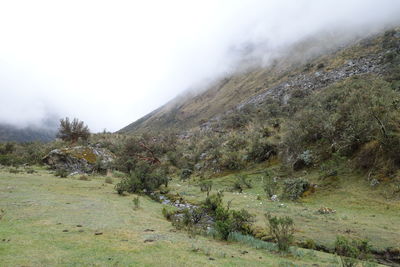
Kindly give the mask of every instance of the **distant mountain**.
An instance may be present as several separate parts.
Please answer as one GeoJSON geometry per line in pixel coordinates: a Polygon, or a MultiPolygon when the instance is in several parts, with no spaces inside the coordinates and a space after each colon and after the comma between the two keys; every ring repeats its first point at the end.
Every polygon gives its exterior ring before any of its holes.
{"type": "Polygon", "coordinates": [[[151,131],[162,131],[169,129],[184,131],[197,127],[206,127],[211,123],[217,121],[227,113],[247,107],[256,107],[271,99],[278,100],[282,103],[286,103],[298,91],[308,92],[322,90],[330,85],[355,75],[367,74],[384,75],[389,64],[388,57],[397,51],[399,44],[400,28],[354,41],[345,45],[329,47],[329,40],[321,41],[307,40],[293,48],[286,56],[266,67],[237,67],[242,70],[223,78],[196,93],[192,92],[182,95],[140,119],[121,129],[119,133],[141,133],[151,131]]]}
{"type": "Polygon", "coordinates": [[[7,124],[0,124],[0,142],[14,141],[17,142],[32,142],[34,141],[49,142],[55,139],[56,129],[48,128],[44,128],[29,126],[31,127],[20,128],[7,124]]]}

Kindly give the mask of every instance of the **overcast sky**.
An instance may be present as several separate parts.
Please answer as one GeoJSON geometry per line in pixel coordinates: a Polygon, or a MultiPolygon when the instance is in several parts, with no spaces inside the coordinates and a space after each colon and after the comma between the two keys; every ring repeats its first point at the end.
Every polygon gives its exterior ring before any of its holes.
{"type": "Polygon", "coordinates": [[[38,0],[32,1],[0,0],[0,121],[20,126],[40,123],[49,116],[66,117],[77,117],[87,123],[92,131],[118,130],[168,101],[178,94],[203,82],[226,74],[234,70],[239,59],[233,50],[249,45],[263,47],[257,54],[267,62],[285,47],[319,32],[336,32],[345,31],[360,34],[391,24],[400,23],[400,0],[215,0],[196,0],[88,1],[82,0],[76,1],[38,0]]]}

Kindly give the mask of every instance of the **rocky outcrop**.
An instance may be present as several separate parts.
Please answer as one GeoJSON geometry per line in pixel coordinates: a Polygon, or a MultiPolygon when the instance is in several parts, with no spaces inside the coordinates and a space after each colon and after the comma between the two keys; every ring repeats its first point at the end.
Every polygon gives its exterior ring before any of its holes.
{"type": "Polygon", "coordinates": [[[258,105],[263,103],[266,99],[271,98],[278,100],[283,104],[286,104],[294,90],[309,91],[315,91],[326,87],[334,83],[356,75],[371,73],[380,74],[384,72],[385,67],[383,63],[385,52],[374,54],[361,58],[348,60],[345,64],[333,70],[327,71],[322,70],[307,74],[302,73],[292,78],[269,89],[265,92],[254,96],[239,104],[236,108],[239,110],[248,105],[258,105]]]}
{"type": "Polygon", "coordinates": [[[109,168],[115,158],[113,154],[105,149],[97,147],[87,146],[77,146],[73,147],[67,147],[59,149],[54,149],[47,155],[43,158],[43,162],[49,166],[54,169],[64,169],[72,173],[74,172],[79,173],[85,173],[92,172],[94,169],[99,167],[105,169],[109,168]]]}

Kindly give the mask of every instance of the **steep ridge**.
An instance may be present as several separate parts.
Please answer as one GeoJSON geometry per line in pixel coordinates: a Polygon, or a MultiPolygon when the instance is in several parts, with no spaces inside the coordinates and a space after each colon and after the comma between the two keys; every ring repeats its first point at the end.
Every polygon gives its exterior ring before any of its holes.
{"type": "MultiPolygon", "coordinates": [[[[313,91],[322,89],[334,83],[355,75],[371,73],[380,75],[384,74],[388,66],[387,57],[394,49],[399,49],[397,44],[388,45],[388,32],[362,39],[345,46],[340,47],[335,50],[315,57],[307,62],[292,60],[294,51],[287,57],[275,62],[267,67],[256,67],[240,73],[236,73],[215,82],[204,91],[182,95],[142,118],[120,130],[121,133],[141,133],[147,131],[160,131],[168,129],[185,130],[202,125],[208,125],[210,121],[217,120],[223,114],[235,109],[240,109],[248,105],[255,105],[262,104],[267,98],[273,98],[285,104],[295,91],[313,91]]],[[[400,36],[400,29],[390,31],[397,41],[400,36]]]]}

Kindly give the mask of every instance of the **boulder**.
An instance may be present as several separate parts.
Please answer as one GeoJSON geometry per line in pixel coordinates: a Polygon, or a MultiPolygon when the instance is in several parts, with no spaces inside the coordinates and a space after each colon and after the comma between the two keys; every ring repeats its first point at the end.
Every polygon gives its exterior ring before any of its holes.
{"type": "Polygon", "coordinates": [[[70,172],[85,173],[92,172],[98,163],[103,168],[107,169],[111,164],[114,160],[115,156],[110,152],[105,149],[97,147],[87,146],[76,146],[74,147],[68,147],[57,149],[55,149],[50,152],[43,158],[43,162],[49,166],[54,169],[64,169],[70,172]]]}

